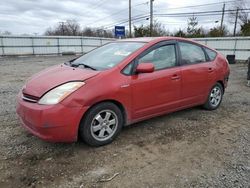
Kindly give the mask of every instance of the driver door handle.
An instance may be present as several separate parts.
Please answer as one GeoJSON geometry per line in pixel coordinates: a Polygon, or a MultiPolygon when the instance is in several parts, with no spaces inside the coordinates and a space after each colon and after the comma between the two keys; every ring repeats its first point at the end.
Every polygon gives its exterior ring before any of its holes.
{"type": "Polygon", "coordinates": [[[180,78],[180,76],[176,74],[175,74],[170,78],[173,80],[179,80],[180,78]]]}

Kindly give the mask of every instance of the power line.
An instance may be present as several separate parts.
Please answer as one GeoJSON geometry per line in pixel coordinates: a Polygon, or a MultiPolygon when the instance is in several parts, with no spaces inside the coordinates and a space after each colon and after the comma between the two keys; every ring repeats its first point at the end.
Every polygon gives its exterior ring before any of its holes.
{"type": "MultiPolygon", "coordinates": [[[[122,9],[113,13],[112,14],[105,17],[100,20],[100,19],[92,21],[86,24],[87,25],[92,24],[90,25],[95,24],[101,22],[106,19],[116,15],[121,14],[121,12],[127,11],[129,9],[125,8],[123,9],[122,9]]],[[[137,7],[143,5],[147,5],[148,4],[148,0],[147,2],[136,4],[130,7],[133,9],[135,7],[137,7]]]]}
{"type": "MultiPolygon", "coordinates": [[[[214,16],[221,15],[222,11],[223,10],[218,10],[220,11],[206,11],[192,12],[180,13],[162,14],[153,14],[157,17],[187,17],[194,16],[198,17],[205,16],[214,16]]],[[[128,19],[124,19],[112,24],[109,24],[102,27],[108,28],[113,27],[115,25],[123,24],[128,22],[128,19]]],[[[150,15],[138,15],[134,17],[132,17],[132,20],[136,20],[144,18],[146,18],[150,15]]],[[[225,9],[224,14],[230,14],[232,12],[238,11],[236,10],[226,10],[225,9]]],[[[241,10],[250,10],[250,9],[238,9],[241,10]]]]}
{"type": "Polygon", "coordinates": [[[90,11],[94,10],[104,4],[107,0],[100,0],[99,3],[98,3],[90,9],[92,10],[90,11]]]}
{"type": "MultiPolygon", "coordinates": [[[[129,21],[129,19],[123,19],[118,21],[113,23],[100,26],[101,27],[105,27],[112,26],[120,24],[125,23],[129,21]]],[[[143,16],[148,16],[148,14],[139,14],[134,16],[133,15],[132,20],[143,16]]]]}
{"type": "Polygon", "coordinates": [[[94,5],[95,4],[90,4],[95,6],[88,8],[91,9],[86,12],[85,13],[85,14],[89,13],[99,7],[104,4],[107,0],[99,0],[99,2],[98,3],[94,5]]]}
{"type": "MultiPolygon", "coordinates": [[[[128,20],[122,22],[118,22],[116,23],[111,25],[105,26],[103,27],[107,29],[115,26],[116,25],[125,24],[123,23],[128,23],[128,20]]],[[[149,15],[145,15],[147,16],[135,17],[137,18],[132,18],[131,21],[137,20],[141,20],[149,17],[149,15]]]]}
{"type": "MultiPolygon", "coordinates": [[[[157,17],[170,17],[175,18],[180,17],[178,18],[185,17],[193,17],[191,16],[199,17],[214,16],[221,16],[221,13],[211,13],[209,14],[199,14],[193,15],[195,14],[183,15],[169,16],[165,15],[167,16],[154,16],[157,17]]],[[[223,13],[226,15],[230,15],[230,13],[223,13]]],[[[250,12],[244,12],[246,13],[250,13],[250,12]]]]}
{"type": "MultiPolygon", "coordinates": [[[[195,5],[187,6],[172,8],[167,8],[167,10],[173,10],[182,9],[189,8],[200,7],[204,6],[215,5],[219,4],[228,3],[237,2],[237,0],[233,0],[231,1],[227,1],[223,2],[211,3],[203,4],[195,5]]],[[[159,10],[166,10],[166,8],[159,8],[161,9],[156,9],[159,10]]]]}
{"type": "MultiPolygon", "coordinates": [[[[213,3],[209,3],[196,5],[186,6],[173,8],[169,8],[166,10],[173,10],[187,8],[201,7],[204,6],[215,5],[225,3],[230,3],[238,1],[236,0],[233,0],[229,1],[213,3]]],[[[120,10],[112,14],[101,19],[95,20],[85,25],[87,25],[91,24],[91,25],[101,22],[105,19],[109,18],[118,14],[120,14],[126,10],[128,9],[126,8],[121,10],[120,10]]],[[[146,2],[137,4],[132,6],[132,10],[135,7],[143,5],[149,4],[149,1],[146,2]]],[[[103,2],[98,3],[96,6],[96,7],[100,6],[100,3],[102,4],[107,0],[103,0],[103,2]]],[[[123,22],[127,23],[125,21],[127,20],[119,20],[121,21],[117,21],[117,23],[123,22]]],[[[109,24],[105,25],[100,27],[106,27],[111,25],[113,24],[109,24]]],[[[184,16],[175,16],[178,17],[186,17],[184,16]]],[[[159,10],[163,10],[161,9],[156,9],[159,10]]],[[[156,16],[159,17],[159,16],[160,15],[156,16]]],[[[114,23],[113,25],[115,25],[114,23]]]]}
{"type": "MultiPolygon", "coordinates": [[[[192,12],[176,13],[168,13],[170,14],[162,13],[155,14],[153,15],[162,16],[172,16],[187,15],[195,15],[204,14],[217,13],[221,13],[224,11],[220,10],[217,10],[213,11],[206,11],[192,12]]],[[[224,10],[225,14],[227,12],[236,12],[237,10],[235,9],[233,10],[224,10]]],[[[241,10],[250,10],[250,9],[238,9],[241,10]]]]}

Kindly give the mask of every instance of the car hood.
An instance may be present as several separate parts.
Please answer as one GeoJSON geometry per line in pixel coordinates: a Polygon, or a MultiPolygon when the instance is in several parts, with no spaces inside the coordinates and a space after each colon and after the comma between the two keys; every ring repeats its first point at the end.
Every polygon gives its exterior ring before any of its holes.
{"type": "Polygon", "coordinates": [[[32,76],[27,82],[22,91],[26,94],[40,98],[43,94],[55,87],[64,83],[71,81],[83,81],[95,76],[100,72],[88,69],[74,68],[69,66],[63,65],[57,65],[50,68],[44,70],[32,76]]]}

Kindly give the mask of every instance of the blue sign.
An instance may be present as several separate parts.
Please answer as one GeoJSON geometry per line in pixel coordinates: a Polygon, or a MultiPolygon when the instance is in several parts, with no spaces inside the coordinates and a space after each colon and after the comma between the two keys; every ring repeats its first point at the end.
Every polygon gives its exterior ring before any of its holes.
{"type": "Polygon", "coordinates": [[[115,26],[115,37],[125,37],[125,26],[115,26]]]}

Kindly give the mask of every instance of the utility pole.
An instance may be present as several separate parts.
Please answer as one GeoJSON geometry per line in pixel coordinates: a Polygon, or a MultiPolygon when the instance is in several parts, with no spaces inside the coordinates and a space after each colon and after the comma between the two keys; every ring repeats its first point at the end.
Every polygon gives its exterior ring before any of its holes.
{"type": "Polygon", "coordinates": [[[235,38],[236,34],[236,30],[237,26],[238,16],[239,8],[237,6],[236,15],[234,29],[234,33],[233,35],[235,38]]]}
{"type": "Polygon", "coordinates": [[[221,36],[223,35],[223,31],[222,33],[223,29],[223,23],[224,19],[225,7],[225,2],[223,5],[222,13],[221,24],[220,28],[221,36]]]}
{"type": "Polygon", "coordinates": [[[150,36],[152,36],[153,30],[153,0],[150,0],[150,36]]]}
{"type": "Polygon", "coordinates": [[[129,0],[129,37],[131,38],[132,37],[131,28],[131,0],[129,0]]]}

